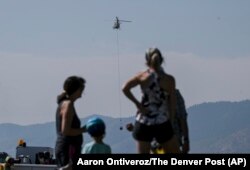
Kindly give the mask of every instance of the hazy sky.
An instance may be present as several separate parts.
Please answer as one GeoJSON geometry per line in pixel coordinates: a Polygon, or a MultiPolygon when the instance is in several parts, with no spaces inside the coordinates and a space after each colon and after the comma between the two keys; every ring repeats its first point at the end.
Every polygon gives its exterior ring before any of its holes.
{"type": "MultiPolygon", "coordinates": [[[[146,68],[144,56],[148,47],[158,47],[163,53],[165,60],[164,67],[166,72],[175,76],[177,85],[184,97],[187,107],[205,102],[226,101],[237,101],[250,99],[250,17],[250,0],[187,0],[71,0],[0,0],[0,123],[34,124],[55,121],[56,97],[61,92],[64,80],[70,75],[78,75],[84,77],[87,81],[86,87],[83,97],[76,102],[76,108],[80,118],[94,114],[98,114],[115,117],[127,117],[135,114],[135,107],[121,92],[121,86],[128,79],[146,68]],[[111,29],[116,15],[121,19],[133,21],[129,23],[122,23],[119,31],[111,29]]],[[[135,92],[140,98],[140,89],[136,88],[135,92]]]]}

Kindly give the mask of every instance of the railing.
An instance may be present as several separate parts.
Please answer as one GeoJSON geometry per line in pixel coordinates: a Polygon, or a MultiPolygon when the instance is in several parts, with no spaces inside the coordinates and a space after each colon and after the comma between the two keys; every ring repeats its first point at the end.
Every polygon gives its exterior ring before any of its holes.
{"type": "Polygon", "coordinates": [[[14,164],[14,167],[13,165],[12,170],[57,170],[57,166],[55,165],[49,165],[33,164],[14,164]]]}

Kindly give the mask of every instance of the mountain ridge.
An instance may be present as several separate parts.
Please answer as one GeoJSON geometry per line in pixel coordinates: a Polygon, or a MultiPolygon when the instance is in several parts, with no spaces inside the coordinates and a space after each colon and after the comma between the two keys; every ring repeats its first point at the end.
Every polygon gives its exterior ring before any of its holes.
{"type": "MultiPolygon", "coordinates": [[[[250,124],[248,123],[250,120],[250,99],[237,102],[228,102],[224,101],[220,102],[207,102],[192,106],[187,108],[188,116],[188,121],[190,137],[190,153],[250,153],[250,124]]],[[[18,140],[22,138],[25,140],[28,146],[45,146],[54,148],[56,137],[55,122],[49,122],[40,124],[26,125],[24,126],[11,123],[4,123],[0,124],[0,152],[6,152],[15,157],[15,150],[18,140]]],[[[134,122],[135,117],[119,118],[114,118],[97,114],[80,119],[83,125],[89,118],[93,116],[99,116],[105,121],[107,128],[106,135],[103,141],[111,145],[113,153],[136,153],[135,141],[132,137],[131,133],[126,130],[125,127],[127,123],[134,122]]],[[[84,135],[84,143],[90,142],[91,138],[86,132],[84,135]]]]}

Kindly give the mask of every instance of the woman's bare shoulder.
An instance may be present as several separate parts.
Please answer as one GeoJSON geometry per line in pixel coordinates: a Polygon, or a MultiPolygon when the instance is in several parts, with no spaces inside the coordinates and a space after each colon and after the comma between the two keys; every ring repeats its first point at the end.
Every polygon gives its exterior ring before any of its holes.
{"type": "Polygon", "coordinates": [[[135,77],[141,79],[139,78],[144,77],[147,72],[146,70],[142,70],[144,71],[140,71],[136,73],[135,77]]]}
{"type": "Polygon", "coordinates": [[[72,106],[73,106],[73,104],[71,100],[64,100],[62,103],[61,107],[64,108],[68,108],[72,106]]]}
{"type": "Polygon", "coordinates": [[[175,83],[175,79],[174,76],[173,76],[170,74],[165,73],[164,76],[163,76],[166,81],[175,83]]]}
{"type": "Polygon", "coordinates": [[[170,75],[171,74],[166,74],[169,80],[174,81],[175,81],[175,80],[174,76],[170,75]]]}
{"type": "Polygon", "coordinates": [[[172,81],[176,81],[175,80],[174,76],[170,75],[172,74],[164,73],[162,77],[164,77],[164,78],[172,81]]]}

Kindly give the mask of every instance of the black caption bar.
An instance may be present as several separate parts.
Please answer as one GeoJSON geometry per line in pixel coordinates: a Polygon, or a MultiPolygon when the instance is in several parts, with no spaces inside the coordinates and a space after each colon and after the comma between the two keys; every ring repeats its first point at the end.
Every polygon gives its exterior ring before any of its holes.
{"type": "Polygon", "coordinates": [[[159,169],[168,167],[175,168],[185,168],[189,167],[194,168],[212,168],[217,167],[228,168],[233,169],[231,168],[240,169],[238,168],[249,169],[249,164],[250,154],[169,154],[165,155],[143,154],[82,154],[74,163],[78,169],[95,168],[117,168],[121,167],[126,166],[126,168],[131,167],[140,167],[149,168],[156,167],[159,169]]]}

